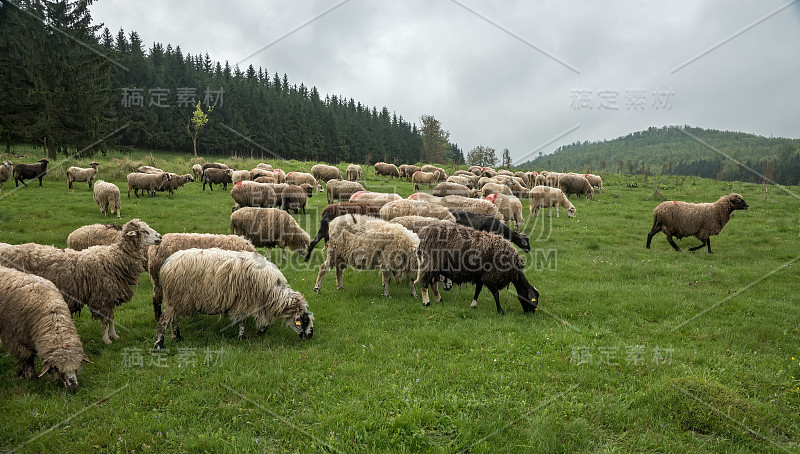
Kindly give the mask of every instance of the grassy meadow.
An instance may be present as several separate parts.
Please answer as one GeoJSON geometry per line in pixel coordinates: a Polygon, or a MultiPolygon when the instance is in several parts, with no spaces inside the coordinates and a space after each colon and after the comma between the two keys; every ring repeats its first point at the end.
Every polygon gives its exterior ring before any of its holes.
{"type": "MultiPolygon", "coordinates": [[[[323,253],[320,244],[308,264],[293,255],[283,262],[278,251],[259,250],[278,264],[294,289],[303,293],[316,317],[314,339],[303,342],[286,326],[274,325],[260,338],[250,322],[243,342],[225,317],[197,315],[181,323],[182,343],[166,337],[166,353],[151,352],[155,336],[150,278],[143,272],[133,300],[115,311],[119,339],[109,346],[100,342],[100,322],[91,320],[86,310],[74,321],[92,363],[85,365],[75,395],[43,378],[31,383],[16,377],[16,362],[0,348],[0,451],[49,452],[795,452],[800,450],[800,286],[798,278],[800,189],[772,187],[765,203],[763,186],[692,178],[624,176],[604,174],[606,190],[591,200],[573,198],[577,216],[530,219],[524,199],[525,230],[534,248],[526,257],[528,280],[540,290],[539,312],[525,317],[512,288],[500,294],[506,316],[498,316],[490,292],[483,290],[476,309],[469,308],[474,286],[455,287],[427,309],[411,296],[406,283],[392,283],[391,298],[384,299],[378,271],[345,270],[343,290],[335,289],[335,272],[327,273],[319,295],[312,291],[323,253]],[[704,251],[676,254],[660,233],[646,251],[645,241],[657,202],[654,187],[668,199],[706,203],[732,191],[742,194],[751,209],[737,212],[723,232],[712,238],[713,255],[704,251]]],[[[127,198],[126,174],[141,163],[190,174],[190,156],[154,152],[93,158],[100,163],[98,179],[114,182],[122,189],[122,222],[139,217],[159,232],[227,233],[232,203],[228,190],[201,191],[201,183],[189,183],[170,198],[163,192],[152,198],[127,198]]],[[[117,221],[101,215],[85,182],[68,191],[63,168],[54,162],[42,188],[37,182],[16,191],[11,180],[0,195],[0,243],[36,242],[65,248],[68,233],[85,224],[117,221]]],[[[318,227],[318,214],[326,204],[324,192],[310,199],[306,214],[293,215],[313,237],[318,227]]],[[[410,195],[411,183],[375,177],[366,169],[366,189],[410,195]]],[[[265,161],[288,171],[310,169],[312,163],[265,161]]],[[[236,168],[253,168],[258,161],[218,158],[236,168]]],[[[676,241],[684,249],[700,243],[694,237],[676,241]]],[[[91,158],[67,163],[86,167],[91,158]]],[[[22,162],[37,160],[31,152],[22,162]]]]}

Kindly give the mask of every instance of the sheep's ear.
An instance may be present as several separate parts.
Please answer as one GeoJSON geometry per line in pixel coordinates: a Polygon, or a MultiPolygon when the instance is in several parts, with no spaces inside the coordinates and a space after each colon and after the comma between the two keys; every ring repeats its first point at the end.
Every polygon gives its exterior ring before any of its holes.
{"type": "Polygon", "coordinates": [[[48,364],[46,364],[41,372],[38,377],[40,378],[43,376],[50,370],[51,366],[48,364]]]}

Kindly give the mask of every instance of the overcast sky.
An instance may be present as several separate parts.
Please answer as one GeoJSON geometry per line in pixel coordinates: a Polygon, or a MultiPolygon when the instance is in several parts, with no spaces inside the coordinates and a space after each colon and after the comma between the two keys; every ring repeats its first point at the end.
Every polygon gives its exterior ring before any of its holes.
{"type": "Polygon", "coordinates": [[[465,152],[478,145],[510,150],[515,164],[575,141],[610,139],[652,126],[683,125],[747,132],[767,136],[800,138],[800,1],[696,1],[649,2],[428,0],[392,1],[343,0],[301,2],[100,0],[91,7],[93,18],[114,32],[136,30],[149,48],[153,41],[180,46],[184,53],[208,53],[213,60],[264,67],[271,73],[287,74],[291,83],[317,87],[321,93],[342,95],[368,105],[387,108],[418,124],[420,115],[433,114],[465,152]]]}

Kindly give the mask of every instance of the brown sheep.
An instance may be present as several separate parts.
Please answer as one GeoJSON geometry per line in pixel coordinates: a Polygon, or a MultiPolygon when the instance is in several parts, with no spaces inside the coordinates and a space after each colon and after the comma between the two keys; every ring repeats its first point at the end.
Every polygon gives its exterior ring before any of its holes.
{"type": "Polygon", "coordinates": [[[434,166],[432,165],[423,165],[420,170],[424,172],[433,173],[437,171],[439,172],[439,176],[437,181],[445,181],[448,177],[448,176],[443,168],[434,166]]]}
{"type": "MultiPolygon", "coordinates": [[[[593,198],[594,190],[592,186],[586,178],[581,175],[571,174],[561,174],[558,178],[558,182],[557,187],[563,191],[568,196],[574,194],[582,195],[589,199],[593,198]]],[[[549,179],[550,174],[548,176],[549,179]]]]}
{"type": "Polygon", "coordinates": [[[311,173],[314,178],[319,181],[324,181],[326,182],[335,179],[342,179],[341,171],[337,167],[324,164],[317,164],[311,167],[311,173]]]}
{"type": "Polygon", "coordinates": [[[289,184],[282,192],[281,197],[282,203],[282,207],[286,212],[293,210],[296,214],[302,209],[304,215],[307,202],[308,195],[305,189],[297,185],[289,184]]]}
{"type": "Polygon", "coordinates": [[[374,164],[374,171],[375,176],[383,175],[387,175],[393,178],[400,178],[400,173],[397,167],[393,164],[380,162],[374,164]]]}

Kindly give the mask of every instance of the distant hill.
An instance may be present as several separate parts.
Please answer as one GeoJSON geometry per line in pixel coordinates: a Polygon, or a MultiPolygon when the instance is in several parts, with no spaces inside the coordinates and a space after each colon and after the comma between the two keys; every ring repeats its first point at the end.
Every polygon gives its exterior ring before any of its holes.
{"type": "Polygon", "coordinates": [[[554,153],[542,156],[516,166],[522,169],[566,171],[596,171],[619,172],[635,174],[648,169],[650,174],[689,175],[726,180],[761,181],[759,177],[737,163],[763,174],[771,162],[774,166],[773,181],[781,184],[792,185],[800,182],[800,139],[770,138],[740,132],[722,131],[684,126],[671,126],[659,128],[653,127],[611,140],[595,142],[577,142],[559,147],[554,153]]]}

